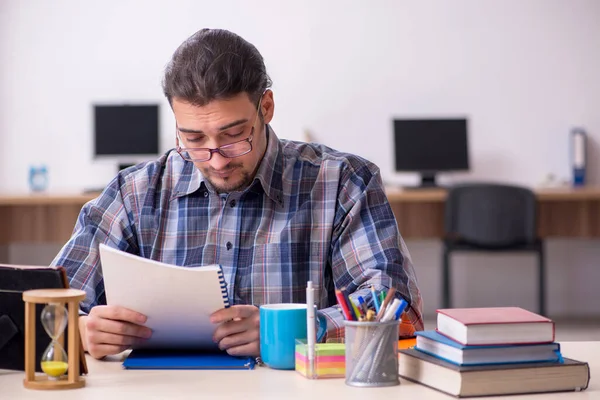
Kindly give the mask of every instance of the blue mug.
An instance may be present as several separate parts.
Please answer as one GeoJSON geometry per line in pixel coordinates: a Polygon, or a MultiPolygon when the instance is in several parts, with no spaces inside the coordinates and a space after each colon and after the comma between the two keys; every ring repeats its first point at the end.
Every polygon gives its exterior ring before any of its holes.
{"type": "MultiPolygon", "coordinates": [[[[295,353],[296,339],[307,339],[307,323],[306,304],[285,303],[287,304],[270,304],[260,306],[260,352],[262,361],[271,368],[278,369],[295,369],[295,353]]],[[[327,326],[325,318],[317,314],[315,309],[315,319],[317,326],[317,343],[321,340],[326,332],[327,326]]]]}

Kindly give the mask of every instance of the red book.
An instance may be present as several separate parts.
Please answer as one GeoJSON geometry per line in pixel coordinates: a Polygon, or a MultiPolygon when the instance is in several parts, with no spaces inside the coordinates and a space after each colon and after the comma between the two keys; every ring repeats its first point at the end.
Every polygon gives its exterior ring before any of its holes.
{"type": "Polygon", "coordinates": [[[437,310],[437,331],[463,345],[497,345],[516,344],[549,343],[554,341],[555,334],[553,321],[547,318],[524,309],[517,307],[499,307],[497,308],[469,308],[441,309],[437,310]]]}

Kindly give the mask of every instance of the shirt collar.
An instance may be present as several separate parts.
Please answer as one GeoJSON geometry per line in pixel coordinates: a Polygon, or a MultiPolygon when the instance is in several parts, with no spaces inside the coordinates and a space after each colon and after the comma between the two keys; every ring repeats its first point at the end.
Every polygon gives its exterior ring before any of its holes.
{"type": "MultiPolygon", "coordinates": [[[[245,190],[250,190],[260,185],[269,198],[280,205],[283,205],[283,192],[282,188],[283,168],[283,153],[282,144],[270,126],[266,124],[267,148],[259,166],[252,184],[245,190]]],[[[191,194],[198,190],[201,186],[205,186],[209,191],[214,192],[211,184],[204,177],[198,168],[196,168],[192,162],[183,160],[174,150],[171,155],[173,164],[173,171],[180,171],[173,193],[172,198],[180,197],[191,194]]]]}
{"type": "Polygon", "coordinates": [[[267,144],[267,148],[256,174],[251,188],[259,182],[267,196],[280,205],[283,205],[283,186],[282,182],[283,178],[283,151],[282,144],[271,127],[267,124],[266,128],[267,144]]]}

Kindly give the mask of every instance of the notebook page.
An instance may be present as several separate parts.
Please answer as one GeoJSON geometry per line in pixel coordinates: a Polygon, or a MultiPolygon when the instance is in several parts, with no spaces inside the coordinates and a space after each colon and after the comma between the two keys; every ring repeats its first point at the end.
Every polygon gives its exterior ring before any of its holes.
{"type": "Polygon", "coordinates": [[[148,317],[146,324],[153,332],[152,337],[137,348],[197,348],[216,349],[216,344],[212,341],[212,336],[217,326],[210,323],[209,316],[214,312],[227,306],[227,297],[222,288],[222,274],[220,266],[216,265],[190,268],[171,265],[133,255],[101,244],[100,253],[107,301],[107,305],[119,305],[140,312],[148,317]]]}

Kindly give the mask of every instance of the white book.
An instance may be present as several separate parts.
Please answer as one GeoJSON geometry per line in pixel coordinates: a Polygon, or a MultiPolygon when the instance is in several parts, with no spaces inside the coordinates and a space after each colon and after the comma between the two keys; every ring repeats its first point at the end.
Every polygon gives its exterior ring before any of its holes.
{"type": "Polygon", "coordinates": [[[221,267],[217,265],[194,267],[180,267],[140,257],[100,244],[100,254],[107,304],[125,307],[143,314],[147,316],[146,326],[153,330],[152,337],[135,348],[193,348],[216,349],[217,345],[213,342],[212,337],[217,325],[210,323],[209,317],[213,312],[229,306],[226,286],[221,267]]]}

